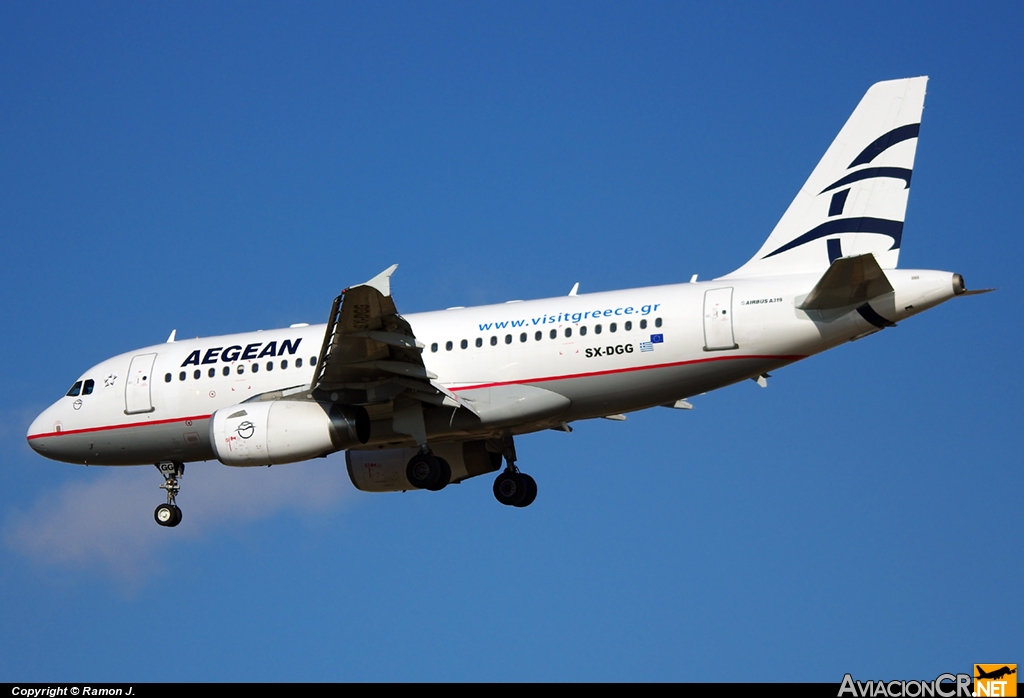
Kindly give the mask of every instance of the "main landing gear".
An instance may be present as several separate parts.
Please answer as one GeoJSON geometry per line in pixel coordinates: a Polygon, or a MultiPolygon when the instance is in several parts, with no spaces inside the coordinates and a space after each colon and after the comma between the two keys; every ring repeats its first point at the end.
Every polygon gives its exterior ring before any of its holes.
{"type": "Polygon", "coordinates": [[[432,491],[439,491],[450,483],[452,473],[449,463],[444,459],[436,456],[425,448],[408,462],[406,473],[408,481],[415,487],[432,491]]]}
{"type": "Polygon", "coordinates": [[[519,471],[515,464],[516,454],[513,439],[511,435],[501,438],[501,450],[507,464],[505,469],[496,479],[493,486],[494,497],[502,504],[521,508],[529,506],[536,498],[538,489],[535,480],[527,474],[519,471]]]}
{"type": "MultiPolygon", "coordinates": [[[[506,462],[506,469],[494,480],[493,491],[494,495],[501,504],[522,508],[531,505],[536,498],[538,490],[535,480],[527,474],[519,471],[515,464],[516,454],[512,436],[508,435],[488,442],[488,446],[493,453],[500,451],[506,462]]],[[[450,483],[452,475],[449,463],[443,458],[436,456],[425,445],[421,451],[411,458],[406,467],[406,476],[409,483],[415,488],[433,491],[439,491],[450,483]]]]}
{"type": "Polygon", "coordinates": [[[159,505],[155,510],[154,517],[159,526],[174,527],[181,523],[182,513],[180,509],[175,503],[175,499],[180,489],[178,478],[184,474],[184,463],[164,461],[156,464],[157,469],[165,479],[165,483],[159,487],[167,491],[167,503],[159,505]]]}

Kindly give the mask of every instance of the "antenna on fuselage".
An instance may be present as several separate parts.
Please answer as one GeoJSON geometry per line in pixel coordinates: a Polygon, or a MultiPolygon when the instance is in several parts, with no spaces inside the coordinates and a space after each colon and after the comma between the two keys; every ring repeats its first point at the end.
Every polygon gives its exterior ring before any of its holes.
{"type": "Polygon", "coordinates": [[[579,282],[576,282],[570,291],[568,295],[569,296],[576,296],[579,286],[579,282]]]}
{"type": "Polygon", "coordinates": [[[174,343],[175,341],[176,333],[176,329],[177,328],[173,329],[165,343],[174,343]]]}

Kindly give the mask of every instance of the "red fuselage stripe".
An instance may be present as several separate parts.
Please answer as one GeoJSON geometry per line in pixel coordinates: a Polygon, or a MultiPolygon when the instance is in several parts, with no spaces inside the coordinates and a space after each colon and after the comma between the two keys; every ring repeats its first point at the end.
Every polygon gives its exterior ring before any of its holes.
{"type": "MultiPolygon", "coordinates": [[[[590,372],[570,374],[461,386],[450,388],[452,392],[520,384],[531,384],[552,381],[568,380],[682,366],[720,361],[743,360],[771,360],[794,361],[805,359],[806,355],[730,355],[667,363],[590,372]]],[[[29,440],[43,438],[130,428],[151,426],[181,422],[210,419],[211,415],[199,415],[179,418],[141,422],[35,434],[27,436],[29,440]]]]}
{"type": "Polygon", "coordinates": [[[153,426],[158,425],[189,421],[207,420],[211,415],[194,416],[134,423],[103,426],[55,432],[49,432],[30,435],[26,438],[33,439],[96,432],[137,427],[153,426]]]}

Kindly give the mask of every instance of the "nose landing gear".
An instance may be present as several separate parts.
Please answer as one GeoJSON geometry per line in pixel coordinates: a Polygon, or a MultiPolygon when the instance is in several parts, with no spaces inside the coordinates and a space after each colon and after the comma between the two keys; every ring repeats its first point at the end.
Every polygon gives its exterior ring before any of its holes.
{"type": "Polygon", "coordinates": [[[182,514],[180,509],[175,503],[175,499],[180,489],[178,478],[184,475],[184,464],[166,461],[155,464],[158,470],[164,478],[166,482],[159,487],[167,491],[167,503],[159,505],[154,512],[154,517],[157,524],[167,527],[175,527],[181,522],[182,514]]]}

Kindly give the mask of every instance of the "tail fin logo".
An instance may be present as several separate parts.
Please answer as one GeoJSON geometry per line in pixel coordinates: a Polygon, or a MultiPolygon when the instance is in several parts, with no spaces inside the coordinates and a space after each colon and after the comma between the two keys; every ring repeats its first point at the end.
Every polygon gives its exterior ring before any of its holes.
{"type": "Polygon", "coordinates": [[[838,258],[874,254],[882,269],[897,269],[925,97],[927,76],[877,82],[869,88],[761,246],[744,265],[722,278],[738,278],[785,274],[821,274],[838,258]]]}
{"type": "Polygon", "coordinates": [[[878,138],[863,150],[849,165],[848,169],[873,161],[881,153],[900,142],[919,137],[920,122],[898,127],[878,138]]]}
{"type": "MultiPolygon", "coordinates": [[[[888,249],[898,249],[901,244],[903,221],[871,217],[853,217],[828,220],[774,250],[761,259],[766,259],[821,238],[842,233],[878,233],[892,238],[894,244],[888,249]]],[[[843,214],[850,191],[849,185],[871,179],[883,178],[900,179],[905,182],[904,189],[909,188],[913,169],[898,167],[864,167],[843,176],[819,192],[819,196],[834,190],[828,212],[829,218],[843,214]]],[[[897,144],[919,136],[920,122],[895,128],[876,139],[859,153],[848,166],[847,170],[869,164],[885,151],[897,144]]],[[[830,261],[834,261],[833,249],[838,249],[838,239],[829,250],[830,261]]]]}

